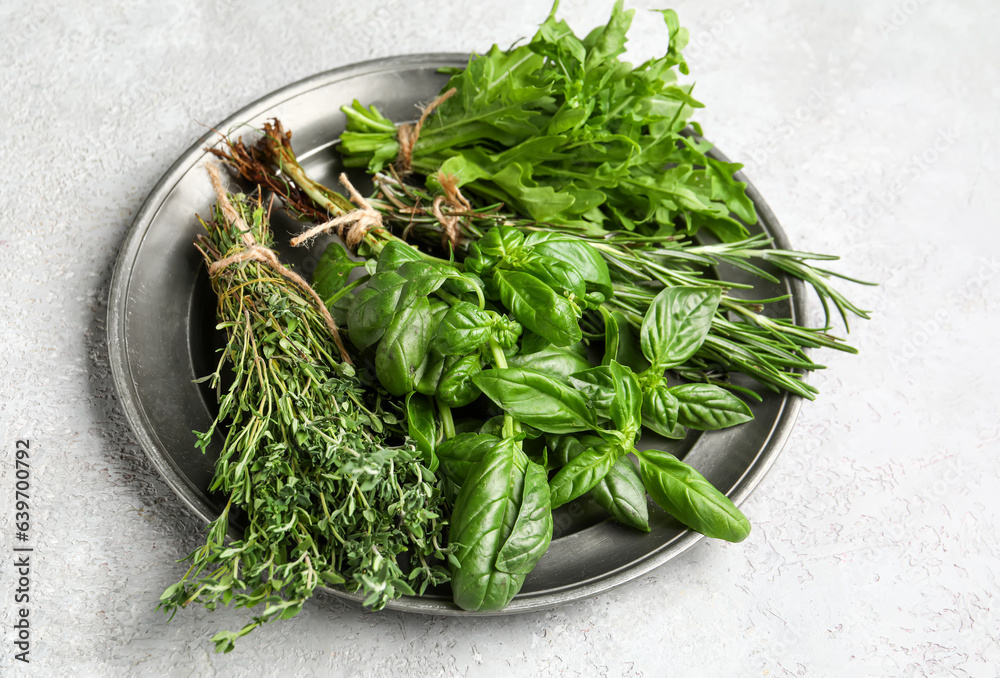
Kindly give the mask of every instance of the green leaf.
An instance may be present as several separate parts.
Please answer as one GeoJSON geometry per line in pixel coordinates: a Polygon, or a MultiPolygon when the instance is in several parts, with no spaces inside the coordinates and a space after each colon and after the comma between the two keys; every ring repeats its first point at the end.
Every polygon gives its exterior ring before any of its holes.
{"type": "Polygon", "coordinates": [[[651,304],[641,325],[640,340],[643,355],[659,370],[679,365],[692,356],[701,346],[711,327],[712,321],[721,299],[721,290],[716,287],[709,288],[691,287],[668,287],[661,291],[651,304]]]}
{"type": "Polygon", "coordinates": [[[488,369],[474,376],[473,381],[490,399],[520,422],[549,433],[568,433],[590,429],[596,426],[594,416],[583,397],[564,383],[543,373],[524,368],[488,369]]]}
{"type": "Polygon", "coordinates": [[[567,234],[551,232],[538,232],[528,235],[524,242],[524,246],[533,252],[562,261],[571,266],[582,276],[586,283],[609,298],[612,294],[612,286],[608,266],[600,252],[586,241],[567,234]]]}
{"type": "Polygon", "coordinates": [[[528,459],[511,438],[500,442],[485,455],[482,460],[474,465],[458,493],[451,516],[449,543],[460,545],[457,555],[458,567],[452,567],[452,590],[455,603],[465,610],[499,610],[506,606],[523,584],[525,574],[504,572],[496,568],[497,555],[511,535],[519,514],[528,459]]]}
{"type": "Polygon", "coordinates": [[[633,435],[640,425],[643,396],[637,376],[628,368],[621,365],[614,360],[607,365],[598,366],[571,375],[569,382],[578,388],[589,400],[591,406],[599,417],[611,419],[618,430],[633,435]]]}
{"type": "Polygon", "coordinates": [[[545,553],[551,541],[553,530],[552,506],[550,502],[550,492],[545,468],[529,460],[526,466],[522,497],[517,517],[510,534],[498,553],[495,565],[499,571],[514,574],[528,574],[545,553]]]}
{"type": "Polygon", "coordinates": [[[566,378],[575,373],[588,369],[592,366],[585,357],[569,348],[563,348],[548,346],[539,351],[527,354],[520,354],[507,358],[508,366],[514,368],[526,368],[547,374],[554,377],[566,378]]]}
{"type": "Polygon", "coordinates": [[[443,303],[437,302],[432,306],[427,297],[421,297],[410,306],[395,315],[380,342],[376,351],[375,360],[376,373],[381,384],[393,395],[402,396],[413,390],[419,368],[427,355],[429,346],[440,318],[440,312],[444,307],[443,303]]]}
{"type": "Polygon", "coordinates": [[[448,478],[460,487],[464,484],[474,466],[483,459],[485,455],[499,443],[499,437],[486,433],[461,433],[441,444],[436,451],[441,463],[441,467],[448,478]]]}
{"type": "Polygon", "coordinates": [[[518,253],[525,238],[521,232],[513,227],[501,225],[493,228],[486,232],[478,242],[479,250],[484,254],[504,259],[513,256],[518,253]]]}
{"type": "Polygon", "coordinates": [[[642,415],[642,424],[657,433],[667,437],[672,437],[678,425],[678,414],[680,405],[678,399],[671,393],[670,389],[666,384],[661,382],[643,392],[642,415]]]}
{"type": "Polygon", "coordinates": [[[501,299],[506,307],[523,326],[543,337],[556,346],[567,346],[582,340],[582,335],[577,312],[570,302],[533,276],[522,272],[512,271],[496,270],[494,275],[501,299]]]}
{"type": "Polygon", "coordinates": [[[477,349],[489,340],[494,322],[489,313],[468,302],[460,301],[451,307],[444,316],[438,328],[434,341],[434,348],[444,355],[456,355],[465,354],[477,349]]]}
{"type": "Polygon", "coordinates": [[[614,465],[620,456],[620,447],[605,443],[587,449],[575,456],[558,471],[549,484],[552,497],[552,508],[556,508],[573,500],[589,491],[602,480],[614,465]]]}
{"type": "Polygon", "coordinates": [[[350,339],[360,350],[364,350],[379,340],[394,317],[400,296],[407,281],[392,270],[373,275],[366,285],[354,298],[348,312],[348,326],[350,339]]]}
{"type": "Polygon", "coordinates": [[[683,524],[707,536],[734,542],[741,541],[749,535],[751,528],[748,520],[730,500],[710,483],[696,470],[667,452],[658,450],[636,452],[640,462],[640,470],[645,488],[656,503],[683,524]]]}
{"type": "Polygon", "coordinates": [[[377,261],[376,272],[391,271],[395,271],[406,262],[419,261],[423,261],[425,257],[416,248],[405,243],[393,240],[385,243],[377,261]]]}
{"type": "Polygon", "coordinates": [[[438,435],[435,411],[433,403],[425,396],[411,392],[406,395],[405,404],[407,418],[408,434],[416,444],[428,469],[433,472],[437,470],[438,460],[435,454],[435,449],[438,435]]]}
{"type": "Polygon", "coordinates": [[[594,486],[588,494],[615,519],[624,524],[646,532],[650,531],[648,520],[648,510],[645,491],[640,473],[627,455],[619,458],[601,481],[594,486]]]}
{"type": "Polygon", "coordinates": [[[678,411],[677,420],[681,425],[698,430],[715,430],[737,425],[752,420],[753,415],[749,407],[745,402],[722,387],[709,384],[692,383],[670,388],[669,393],[678,401],[678,411]]]}
{"type": "Polygon", "coordinates": [[[352,259],[340,244],[332,242],[326,248],[320,257],[313,275],[312,286],[321,299],[326,301],[338,294],[347,283],[350,273],[362,263],[352,259]]]}
{"type": "Polygon", "coordinates": [[[463,407],[470,404],[480,395],[480,391],[471,378],[482,371],[482,365],[480,355],[476,353],[459,357],[452,365],[446,367],[438,384],[436,395],[444,404],[450,407],[463,407]]]}

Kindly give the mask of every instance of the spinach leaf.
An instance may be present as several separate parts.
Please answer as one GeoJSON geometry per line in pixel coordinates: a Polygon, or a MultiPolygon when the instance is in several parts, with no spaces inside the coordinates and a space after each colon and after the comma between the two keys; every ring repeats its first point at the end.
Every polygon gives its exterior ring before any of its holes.
{"type": "Polygon", "coordinates": [[[642,322],[640,333],[641,348],[644,355],[657,369],[673,367],[682,363],[693,355],[704,342],[721,299],[721,290],[717,288],[681,287],[667,287],[656,296],[642,322]]]}
{"type": "Polygon", "coordinates": [[[582,333],[578,320],[578,315],[574,307],[566,298],[559,295],[550,287],[531,275],[522,272],[497,269],[494,274],[500,297],[506,307],[523,326],[540,335],[556,346],[567,346],[582,340],[582,333]]]}
{"type": "Polygon", "coordinates": [[[681,425],[698,430],[715,430],[732,426],[753,420],[753,413],[745,402],[722,387],[710,384],[691,383],[670,388],[669,392],[678,402],[677,420],[681,425]]]}
{"type": "Polygon", "coordinates": [[[742,541],[750,534],[750,523],[732,501],[717,489],[695,469],[667,452],[658,450],[636,452],[640,462],[640,470],[644,486],[654,501],[675,518],[685,525],[707,536],[734,542],[742,541]]]}
{"type": "Polygon", "coordinates": [[[524,368],[488,369],[474,376],[473,381],[487,396],[517,420],[548,433],[568,433],[596,428],[596,420],[583,397],[564,383],[543,373],[524,368]]]}

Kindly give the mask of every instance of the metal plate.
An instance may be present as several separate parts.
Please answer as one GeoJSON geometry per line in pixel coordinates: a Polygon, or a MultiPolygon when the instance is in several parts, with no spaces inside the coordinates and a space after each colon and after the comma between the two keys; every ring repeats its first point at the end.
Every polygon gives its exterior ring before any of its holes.
{"type": "MultiPolygon", "coordinates": [[[[214,461],[195,450],[193,430],[207,430],[217,409],[212,397],[191,381],[214,370],[217,337],[213,336],[215,302],[199,254],[191,244],[199,229],[195,214],[209,215],[214,196],[203,167],[210,157],[203,148],[219,139],[208,133],[173,164],[149,195],[122,244],[111,285],[108,322],[110,360],[120,400],[137,439],[156,468],[187,505],[207,522],[217,516],[221,501],[207,493],[214,461]]],[[[643,575],[689,548],[701,538],[650,504],[651,533],[641,533],[604,519],[596,507],[576,502],[557,510],[552,545],[509,606],[500,613],[469,613],[452,605],[447,588],[423,597],[405,597],[389,604],[390,609],[441,615],[505,614],[539,610],[588,597],[643,575]]],[[[447,79],[436,71],[443,66],[464,66],[466,55],[436,54],[390,58],[358,64],[315,75],[260,99],[215,127],[227,131],[245,124],[258,129],[267,118],[277,117],[294,133],[293,144],[306,169],[323,183],[333,186],[340,165],[332,144],[344,127],[345,118],[338,108],[354,99],[377,106],[386,116],[399,121],[416,118],[415,104],[432,100],[447,79]]],[[[791,430],[801,402],[796,397],[763,391],[764,402],[754,405],[755,420],[736,428],[660,443],[698,469],[739,506],[768,472],[791,430]]],[[[736,269],[718,271],[723,278],[757,283],[756,299],[790,294],[792,299],[772,312],[801,321],[805,318],[804,286],[793,279],[776,286],[751,278],[736,269]]],[[[779,224],[753,186],[748,189],[761,220],[751,231],[769,233],[779,247],[789,247],[779,224]]],[[[318,251],[288,257],[299,270],[311,274],[318,251]]],[[[358,602],[361,597],[334,589],[333,594],[358,602]]],[[[277,243],[288,242],[276,228],[277,243]]]]}

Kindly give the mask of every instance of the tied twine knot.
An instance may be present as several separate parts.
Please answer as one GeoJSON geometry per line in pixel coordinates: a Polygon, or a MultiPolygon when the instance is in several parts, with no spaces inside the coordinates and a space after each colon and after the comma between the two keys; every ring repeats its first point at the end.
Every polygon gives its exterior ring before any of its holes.
{"type": "Polygon", "coordinates": [[[354,250],[371,228],[383,229],[382,215],[362,196],[358,193],[345,174],[341,173],[338,179],[348,192],[351,201],[358,205],[357,209],[315,226],[297,236],[290,241],[291,245],[297,247],[322,233],[335,229],[350,250],[354,250]]]}
{"type": "Polygon", "coordinates": [[[344,361],[349,364],[353,363],[343,343],[335,321],[324,303],[305,279],[282,264],[273,250],[257,243],[252,231],[229,200],[227,192],[222,185],[217,166],[212,163],[206,167],[222,214],[240,233],[245,249],[232,255],[213,262],[209,267],[209,274],[214,278],[227,268],[235,264],[248,261],[256,261],[268,267],[300,288],[309,296],[330,332],[340,354],[344,361]]]}
{"type": "Polygon", "coordinates": [[[399,146],[399,151],[396,163],[397,170],[402,176],[411,172],[412,154],[424,122],[432,111],[458,91],[453,87],[435,98],[423,111],[417,123],[413,125],[407,123],[399,125],[397,131],[397,139],[399,146]]]}
{"type": "Polygon", "coordinates": [[[460,230],[459,225],[461,215],[468,212],[473,208],[461,192],[458,186],[458,179],[455,175],[439,173],[437,177],[438,182],[444,194],[436,196],[432,204],[432,212],[434,216],[442,226],[442,245],[449,241],[454,249],[460,243],[460,230]],[[446,206],[449,208],[447,212],[442,208],[446,206]]]}

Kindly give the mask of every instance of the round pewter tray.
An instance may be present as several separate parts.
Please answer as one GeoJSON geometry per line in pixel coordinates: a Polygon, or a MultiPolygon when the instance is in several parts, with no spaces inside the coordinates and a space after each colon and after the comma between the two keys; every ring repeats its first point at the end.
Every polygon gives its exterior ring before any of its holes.
{"type": "MultiPolygon", "coordinates": [[[[195,215],[209,216],[214,199],[204,166],[213,160],[204,149],[219,139],[210,132],[180,157],[154,187],[127,234],[121,248],[110,289],[108,333],[111,368],[122,405],[140,446],[178,496],[207,522],[217,517],[222,501],[208,492],[215,458],[197,452],[192,431],[208,429],[216,411],[213,395],[192,381],[214,370],[219,339],[213,332],[215,303],[200,256],[192,244],[200,228],[195,215]]],[[[642,533],[606,519],[598,507],[577,501],[556,511],[552,545],[508,607],[499,613],[466,612],[452,604],[447,586],[422,597],[404,597],[389,604],[388,609],[440,615],[503,614],[540,610],[589,597],[641,576],[693,546],[700,538],[650,503],[650,533],[642,533]]],[[[306,170],[327,186],[335,186],[340,164],[333,144],[346,123],[339,107],[357,99],[399,122],[416,118],[416,104],[432,100],[447,79],[437,69],[466,64],[467,55],[432,54],[389,58],[357,64],[318,74],[265,96],[216,126],[221,131],[244,129],[249,137],[273,116],[294,132],[293,145],[306,170]]],[[[645,446],[661,445],[695,467],[739,506],[750,494],[770,468],[792,429],[801,402],[797,397],[760,390],[764,402],[751,405],[756,419],[741,426],[711,433],[692,433],[684,441],[645,440],[645,446]]],[[[736,269],[721,269],[719,274],[729,280],[755,283],[754,298],[791,297],[769,312],[801,321],[805,318],[804,286],[798,281],[783,279],[781,285],[755,279],[736,269]]],[[[775,217],[752,185],[747,187],[761,220],[750,231],[768,233],[781,248],[790,247],[775,217]]],[[[309,275],[319,252],[291,252],[276,212],[275,223],[276,247],[301,271],[309,275]]],[[[328,589],[337,595],[360,603],[361,597],[339,589],[328,589]]]]}

